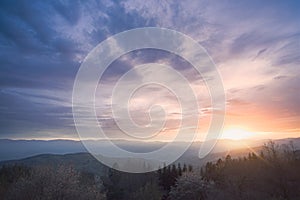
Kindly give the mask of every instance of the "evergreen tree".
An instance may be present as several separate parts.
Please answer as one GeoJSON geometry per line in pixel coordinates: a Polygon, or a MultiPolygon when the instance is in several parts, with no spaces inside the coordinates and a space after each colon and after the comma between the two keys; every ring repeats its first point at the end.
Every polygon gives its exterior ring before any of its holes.
{"type": "Polygon", "coordinates": [[[187,167],[185,163],[184,162],[183,169],[182,171],[184,172],[187,172],[187,167]]]}
{"type": "Polygon", "coordinates": [[[181,164],[179,162],[177,167],[178,169],[178,176],[181,176],[182,175],[182,171],[181,164]]]}

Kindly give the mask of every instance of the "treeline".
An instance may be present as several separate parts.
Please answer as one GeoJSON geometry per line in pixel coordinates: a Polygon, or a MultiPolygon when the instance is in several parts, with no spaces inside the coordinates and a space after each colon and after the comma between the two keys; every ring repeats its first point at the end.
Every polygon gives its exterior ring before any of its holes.
{"type": "Polygon", "coordinates": [[[74,167],[62,165],[56,166],[47,166],[29,167],[17,165],[7,166],[4,165],[0,170],[0,199],[6,200],[19,199],[31,200],[33,199],[46,200],[50,199],[63,200],[73,199],[118,200],[126,199],[149,200],[168,199],[170,190],[175,184],[178,177],[187,172],[192,172],[193,169],[191,165],[181,164],[165,166],[154,172],[139,174],[135,174],[123,172],[110,168],[106,176],[100,177],[91,173],[83,172],[78,172],[74,167]]]}
{"type": "Polygon", "coordinates": [[[121,172],[114,169],[110,169],[108,175],[108,181],[104,181],[104,184],[107,189],[107,199],[112,200],[132,199],[141,200],[153,200],[168,199],[171,187],[175,185],[177,179],[184,173],[191,172],[193,171],[193,167],[190,165],[182,164],[178,163],[177,165],[173,164],[162,168],[154,172],[150,172],[141,174],[136,174],[121,172]]]}
{"type": "Polygon", "coordinates": [[[158,175],[159,185],[162,189],[164,192],[164,196],[163,194],[162,199],[168,199],[168,195],[171,188],[171,187],[175,185],[177,179],[184,173],[193,171],[193,167],[190,165],[183,164],[183,166],[182,168],[180,163],[178,163],[177,166],[174,164],[168,166],[164,166],[163,168],[158,170],[158,175]]]}
{"type": "Polygon", "coordinates": [[[156,197],[157,200],[157,196],[154,190],[160,193],[158,185],[158,181],[157,172],[141,173],[142,174],[136,173],[129,173],[123,172],[110,168],[107,177],[103,177],[104,185],[106,189],[106,195],[108,200],[137,199],[141,196],[143,196],[148,193],[152,196],[156,197]],[[153,192],[148,191],[149,189],[153,189],[153,192]],[[147,192],[143,191],[146,190],[147,192]]]}
{"type": "Polygon", "coordinates": [[[192,165],[188,165],[188,167],[185,163],[182,168],[180,163],[178,163],[178,165],[173,164],[166,167],[165,165],[163,168],[164,169],[159,169],[158,172],[159,184],[164,190],[169,191],[172,185],[173,186],[174,186],[178,177],[182,175],[182,173],[189,172],[191,172],[193,169],[192,165]]]}
{"type": "Polygon", "coordinates": [[[221,200],[225,199],[240,200],[295,200],[300,199],[300,166],[299,151],[296,151],[292,143],[288,145],[276,145],[273,141],[265,145],[260,153],[250,152],[247,157],[233,158],[228,154],[224,159],[219,159],[215,162],[209,162],[198,172],[188,173],[177,179],[175,186],[171,188],[170,195],[170,199],[178,199],[203,200],[207,199],[212,200],[221,200]]]}

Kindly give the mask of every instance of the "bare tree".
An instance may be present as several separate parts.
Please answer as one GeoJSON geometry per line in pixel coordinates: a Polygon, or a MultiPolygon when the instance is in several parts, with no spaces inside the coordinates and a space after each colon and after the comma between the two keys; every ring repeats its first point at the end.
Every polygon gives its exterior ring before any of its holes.
{"type": "Polygon", "coordinates": [[[171,200],[182,200],[186,199],[193,200],[203,200],[207,199],[208,194],[208,190],[212,185],[205,181],[201,179],[200,173],[196,172],[189,172],[185,173],[180,177],[177,180],[175,187],[172,187],[169,196],[171,200]]]}
{"type": "Polygon", "coordinates": [[[59,166],[58,168],[50,167],[40,167],[33,169],[29,177],[23,177],[18,180],[10,189],[7,194],[6,199],[19,199],[42,200],[53,200],[92,199],[106,199],[105,195],[99,188],[96,184],[86,185],[80,183],[80,178],[81,174],[71,167],[59,166]]]}

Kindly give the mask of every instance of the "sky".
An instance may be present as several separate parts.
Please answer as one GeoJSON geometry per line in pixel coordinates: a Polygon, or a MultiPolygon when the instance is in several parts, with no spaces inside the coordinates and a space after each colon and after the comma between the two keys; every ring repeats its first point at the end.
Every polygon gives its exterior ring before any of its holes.
{"type": "MultiPolygon", "coordinates": [[[[133,28],[152,27],[167,28],[181,32],[191,37],[204,47],[214,62],[222,78],[226,96],[226,116],[224,124],[224,134],[234,139],[233,134],[244,134],[251,138],[272,138],[300,137],[300,1],[294,1],[176,1],[157,0],[149,1],[139,1],[135,0],[123,1],[27,1],[1,0],[0,5],[0,138],[23,139],[52,139],[63,138],[78,139],[73,119],[72,108],[72,89],[77,72],[88,53],[98,44],[113,35],[133,28]]],[[[187,78],[199,99],[199,139],[201,139],[209,126],[211,105],[209,93],[203,81],[186,61],[167,52],[149,49],[129,53],[114,61],[105,73],[101,81],[102,87],[96,90],[96,110],[99,123],[111,138],[123,138],[122,134],[118,128],[110,109],[112,91],[117,80],[136,65],[148,63],[158,63],[170,65],[187,78]]],[[[161,134],[160,140],[172,138],[173,132],[180,126],[178,105],[168,90],[155,86],[144,88],[147,93],[138,94],[132,99],[131,115],[137,124],[144,125],[150,120],[146,110],[153,104],[162,104],[168,115],[168,120],[161,134]]],[[[169,74],[161,74],[169,79],[169,74]]]]}

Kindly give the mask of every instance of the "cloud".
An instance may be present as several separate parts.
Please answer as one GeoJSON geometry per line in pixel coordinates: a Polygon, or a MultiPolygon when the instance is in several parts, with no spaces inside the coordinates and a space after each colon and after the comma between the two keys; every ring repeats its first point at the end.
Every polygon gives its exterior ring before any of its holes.
{"type": "MultiPolygon", "coordinates": [[[[110,35],[129,29],[150,24],[151,20],[145,19],[133,12],[127,13],[121,4],[112,2],[98,1],[83,2],[79,1],[31,2],[20,1],[1,1],[0,6],[0,38],[1,44],[0,48],[1,70],[0,79],[1,97],[0,104],[2,109],[0,113],[1,127],[1,137],[17,137],[19,133],[22,137],[35,137],[40,133],[39,137],[69,134],[72,137],[76,137],[71,114],[71,94],[74,78],[82,60],[93,47],[110,35]],[[72,126],[71,131],[68,126],[72,126]]],[[[112,70],[107,77],[111,77],[125,72],[123,67],[120,71],[112,70]]],[[[116,65],[124,65],[124,63],[116,63],[116,65]]]]}
{"type": "MultiPolygon", "coordinates": [[[[51,136],[56,137],[60,134],[76,137],[71,114],[71,92],[76,73],[88,52],[100,42],[112,35],[129,29],[148,26],[164,27],[180,31],[190,36],[204,46],[217,65],[223,78],[229,104],[238,105],[245,109],[236,110],[229,107],[229,113],[238,114],[256,109],[272,118],[273,113],[279,120],[281,112],[287,126],[293,127],[300,114],[299,107],[299,80],[300,48],[299,41],[300,25],[299,2],[295,1],[285,2],[263,2],[259,1],[243,2],[213,2],[204,0],[198,1],[137,1],[133,0],[117,2],[113,1],[34,1],[14,1],[2,0],[0,4],[0,105],[1,137],[19,137],[51,136]],[[278,113],[270,112],[277,109],[278,113]]],[[[197,96],[202,98],[199,103],[209,109],[208,94],[202,79],[191,67],[189,63],[178,57],[158,50],[134,51],[124,56],[114,62],[105,73],[101,83],[106,87],[99,97],[99,120],[107,127],[112,127],[114,123],[109,111],[110,92],[118,79],[135,65],[153,62],[171,65],[188,79],[196,92],[197,96]]],[[[162,101],[170,101],[170,94],[159,93],[162,101]]],[[[152,88],[151,93],[162,92],[156,88],[152,88]]],[[[110,132],[117,131],[113,127],[110,132]]],[[[209,68],[204,70],[209,73],[209,68]]],[[[138,110],[135,115],[139,116],[138,110]]]]}
{"type": "MultiPolygon", "coordinates": [[[[1,131],[1,137],[25,138],[28,137],[40,137],[36,132],[43,130],[43,131],[51,133],[54,128],[63,129],[71,129],[73,122],[72,116],[71,109],[70,105],[66,105],[65,100],[52,96],[52,97],[48,94],[46,95],[44,90],[39,91],[35,91],[36,95],[32,90],[28,95],[22,90],[5,89],[0,91],[1,99],[1,105],[0,109],[1,113],[0,117],[1,131]]],[[[55,134],[60,134],[58,133],[52,133],[55,134]]]]}

